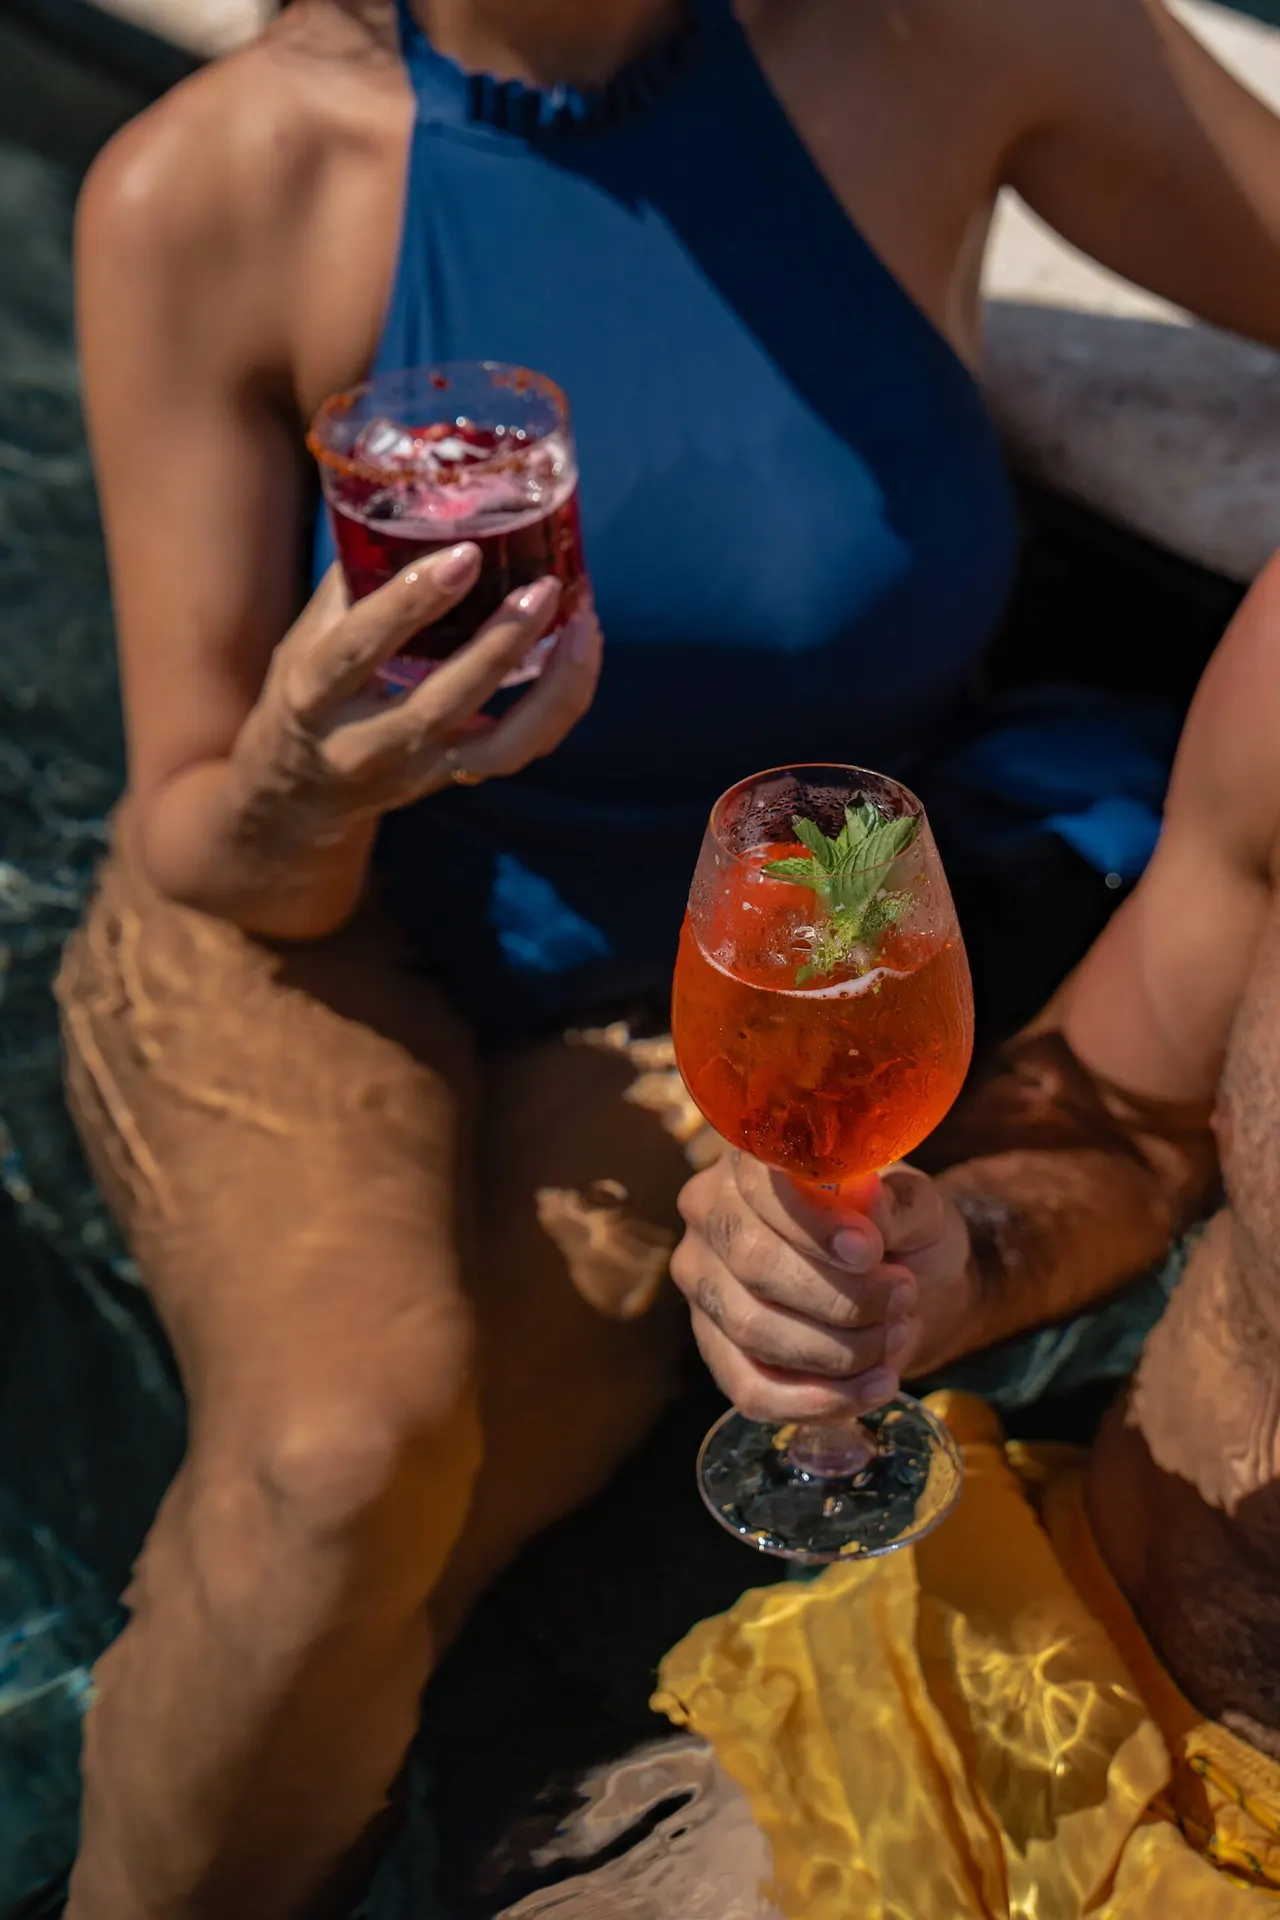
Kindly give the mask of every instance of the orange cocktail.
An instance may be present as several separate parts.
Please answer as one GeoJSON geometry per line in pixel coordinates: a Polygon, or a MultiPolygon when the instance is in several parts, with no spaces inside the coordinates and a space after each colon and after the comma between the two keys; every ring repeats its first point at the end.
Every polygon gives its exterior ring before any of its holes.
{"type": "MultiPolygon", "coordinates": [[[[973,1044],[973,991],[953,903],[923,809],[915,796],[890,779],[850,766],[811,766],[776,769],[732,788],[714,807],[691,889],[674,978],[673,1031],[678,1064],[691,1095],[716,1133],[739,1150],[813,1188],[838,1215],[842,1183],[877,1171],[910,1153],[944,1117],[964,1083],[973,1044]]],[[[928,1409],[901,1394],[863,1418],[825,1426],[774,1426],[730,1413],[709,1434],[700,1456],[700,1486],[711,1512],[738,1536],[767,1552],[813,1562],[888,1551],[920,1537],[946,1512],[958,1492],[961,1465],[955,1444],[928,1409]]]]}
{"type": "Polygon", "coordinates": [[[802,851],[795,841],[763,845],[735,861],[698,932],[686,913],[675,977],[673,1021],[683,1073],[697,1106],[719,1134],[752,1156],[804,1180],[831,1184],[876,1171],[909,1153],[944,1118],[963,1082],[972,1048],[972,1002],[966,956],[957,933],[890,928],[873,953],[853,956],[822,977],[795,984],[811,954],[816,898],[798,883],[771,877],[763,869],[802,851]]]}

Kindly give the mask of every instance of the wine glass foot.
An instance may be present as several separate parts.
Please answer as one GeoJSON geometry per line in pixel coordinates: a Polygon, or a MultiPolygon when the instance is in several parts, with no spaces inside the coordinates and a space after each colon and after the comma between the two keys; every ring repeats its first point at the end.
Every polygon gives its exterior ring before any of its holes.
{"type": "Polygon", "coordinates": [[[960,1493],[964,1470],[959,1448],[946,1426],[916,1400],[902,1394],[862,1421],[880,1448],[867,1467],[850,1477],[831,1477],[803,1471],[788,1463],[787,1446],[796,1431],[794,1423],[783,1425],[752,1422],[731,1410],[709,1432],[698,1457],[698,1481],[703,1500],[717,1521],[747,1545],[774,1556],[813,1565],[878,1556],[920,1540],[944,1518],[960,1493]]]}

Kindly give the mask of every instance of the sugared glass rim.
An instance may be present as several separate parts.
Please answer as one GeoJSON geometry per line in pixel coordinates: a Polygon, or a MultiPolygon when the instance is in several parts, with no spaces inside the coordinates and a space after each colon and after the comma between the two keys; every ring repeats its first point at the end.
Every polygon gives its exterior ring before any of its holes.
{"type": "MultiPolygon", "coordinates": [[[[893,788],[908,804],[902,817],[913,817],[927,824],[926,810],[920,798],[901,781],[871,769],[844,763],[807,762],[781,765],[745,777],[723,792],[712,806],[707,831],[718,850],[727,860],[747,866],[752,860],[752,852],[736,853],[722,837],[720,824],[724,809],[744,791],[772,778],[787,776],[801,778],[810,774],[829,774],[847,775],[893,788]]],[[[894,866],[903,857],[901,853],[862,871],[876,871],[894,866]]]]}
{"type": "Polygon", "coordinates": [[[494,388],[508,387],[517,394],[534,391],[554,407],[556,418],[550,425],[521,442],[518,452],[496,452],[487,460],[467,463],[466,476],[504,471],[519,466],[531,451],[555,432],[568,429],[570,413],[567,397],[561,387],[547,376],[515,364],[484,360],[457,360],[383,372],[328,397],[316,411],[306,437],[307,448],[322,468],[345,477],[391,486],[410,477],[403,468],[385,466],[338,451],[325,443],[324,435],[332,422],[349,413],[356,405],[380,386],[424,380],[442,394],[459,374],[491,374],[494,388]]]}

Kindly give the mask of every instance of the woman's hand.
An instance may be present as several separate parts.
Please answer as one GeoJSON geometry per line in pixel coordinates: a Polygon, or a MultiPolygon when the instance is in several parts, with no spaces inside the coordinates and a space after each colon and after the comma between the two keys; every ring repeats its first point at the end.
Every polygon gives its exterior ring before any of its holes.
{"type": "Polygon", "coordinates": [[[516,772],[560,743],[591,703],[600,667],[601,638],[589,605],[566,625],[539,680],[497,721],[480,710],[551,624],[559,598],[558,582],[547,578],[510,597],[476,635],[404,698],[388,698],[376,670],[464,596],[475,582],[481,558],[475,545],[464,545],[417,561],[379,591],[350,607],[336,567],[272,654],[261,693],[231,738],[225,755],[190,760],[136,797],[139,844],[151,880],[170,899],[231,921],[260,937],[310,941],[332,932],[348,918],[360,898],[379,817],[454,783],[465,785],[516,772]]]}
{"type": "Polygon", "coordinates": [[[276,822],[291,839],[322,845],[344,837],[355,825],[447,787],[514,773],[555,748],[590,706],[599,673],[601,638],[589,613],[569,622],[538,682],[497,722],[480,711],[550,625],[561,594],[558,582],[548,577],[511,596],[475,636],[406,697],[390,701],[374,676],[416,633],[437,620],[471,590],[480,568],[480,551],[468,543],[414,563],[376,593],[348,607],[340,574],[333,568],[273,656],[262,694],[244,724],[229,756],[248,818],[276,822]]]}
{"type": "Polygon", "coordinates": [[[672,1275],[691,1306],[694,1331],[704,1359],[726,1395],[748,1418],[772,1421],[831,1419],[868,1412],[892,1397],[904,1372],[921,1371],[949,1356],[959,1344],[972,1297],[967,1227],[954,1204],[933,1179],[903,1164],[845,1188],[830,1207],[818,1203],[785,1176],[744,1155],[729,1151],[684,1186],[679,1207],[688,1229],[672,1260],[672,1275]]]}

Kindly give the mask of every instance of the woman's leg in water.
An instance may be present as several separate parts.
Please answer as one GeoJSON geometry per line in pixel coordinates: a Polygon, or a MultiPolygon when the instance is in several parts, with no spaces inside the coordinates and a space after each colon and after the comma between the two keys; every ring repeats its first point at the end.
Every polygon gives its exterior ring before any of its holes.
{"type": "Polygon", "coordinates": [[[628,1325],[595,1310],[576,1291],[641,1293],[657,1282],[678,1229],[674,1204],[686,1162],[655,1116],[623,1098],[634,1074],[624,1057],[558,1043],[487,1063],[390,933],[369,917],[320,946],[279,951],[157,899],[124,850],[113,862],[61,978],[72,1100],[102,1185],[128,1233],[179,1360],[191,1407],[190,1449],[149,1536],[128,1595],[131,1623],[101,1662],[86,1734],[84,1838],[72,1885],[71,1920],[178,1920],[322,1912],[381,1810],[414,1728],[419,1691],[470,1597],[524,1541],[599,1485],[664,1404],[679,1359],[680,1319],[665,1306],[628,1325]]]}

